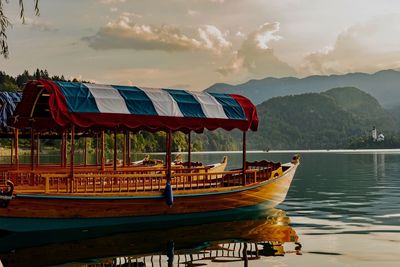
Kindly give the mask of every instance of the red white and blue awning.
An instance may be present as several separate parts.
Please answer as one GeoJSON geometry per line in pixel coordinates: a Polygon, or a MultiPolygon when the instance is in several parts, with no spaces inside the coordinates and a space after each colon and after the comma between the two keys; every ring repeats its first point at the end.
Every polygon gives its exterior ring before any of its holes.
{"type": "MultiPolygon", "coordinates": [[[[184,90],[139,88],[134,86],[106,85],[41,80],[35,82],[35,86],[44,87],[49,95],[49,107],[52,117],[57,124],[63,127],[73,124],[81,128],[99,127],[108,128],[126,128],[134,130],[143,129],[153,131],[163,130],[182,131],[201,131],[206,128],[212,130],[219,128],[230,130],[236,128],[245,131],[250,130],[257,130],[258,120],[255,106],[246,98],[238,95],[200,92],[191,92],[184,90]]],[[[28,84],[24,92],[28,90],[38,90],[28,84]]]]}

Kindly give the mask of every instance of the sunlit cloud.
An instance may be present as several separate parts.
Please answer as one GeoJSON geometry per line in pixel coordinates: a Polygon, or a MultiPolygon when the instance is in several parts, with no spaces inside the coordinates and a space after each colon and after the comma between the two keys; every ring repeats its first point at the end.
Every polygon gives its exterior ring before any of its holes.
{"type": "Polygon", "coordinates": [[[282,39],[282,37],[275,34],[279,31],[280,27],[280,23],[264,23],[266,24],[261,25],[255,34],[255,40],[257,41],[257,45],[262,49],[266,49],[270,48],[268,46],[271,41],[276,41],[282,39]]]}
{"type": "Polygon", "coordinates": [[[241,38],[245,38],[245,34],[240,31],[237,31],[235,34],[235,36],[241,38]]]}
{"type": "Polygon", "coordinates": [[[187,34],[181,32],[179,28],[175,26],[169,25],[156,26],[148,24],[137,24],[132,19],[132,14],[123,14],[117,19],[110,22],[99,30],[95,35],[82,38],[82,40],[88,43],[91,48],[98,49],[122,49],[145,50],[156,50],[174,52],[192,50],[207,50],[217,54],[231,46],[230,42],[226,40],[224,35],[219,29],[212,25],[205,25],[197,28],[197,32],[192,33],[192,38],[187,34]]]}
{"type": "Polygon", "coordinates": [[[131,18],[141,18],[144,17],[140,14],[138,14],[134,12],[122,12],[121,16],[122,18],[126,17],[131,18]]]}
{"type": "Polygon", "coordinates": [[[300,67],[300,71],[305,75],[312,74],[329,74],[336,73],[336,74],[360,71],[367,72],[372,72],[383,69],[396,68],[400,68],[400,36],[397,35],[400,23],[400,17],[392,15],[376,18],[365,23],[354,25],[345,30],[339,34],[334,45],[326,47],[318,51],[307,54],[303,63],[300,67]]]}
{"type": "Polygon", "coordinates": [[[202,41],[203,47],[204,47],[217,53],[219,53],[225,49],[229,49],[232,45],[228,40],[227,42],[225,35],[216,27],[212,25],[206,25],[202,27],[201,26],[198,30],[200,39],[202,41]]]}
{"type": "Polygon", "coordinates": [[[101,28],[94,36],[84,37],[83,40],[87,42],[91,48],[98,49],[123,49],[146,50],[181,51],[201,47],[200,42],[181,33],[177,27],[165,25],[158,27],[151,25],[134,23],[128,16],[120,16],[117,20],[110,22],[104,27],[101,28]]]}
{"type": "Polygon", "coordinates": [[[244,60],[243,58],[238,56],[238,52],[236,50],[233,55],[233,58],[229,64],[225,66],[221,67],[218,68],[217,71],[224,76],[227,76],[231,74],[236,74],[242,71],[243,71],[243,66],[244,60]]]}
{"type": "Polygon", "coordinates": [[[111,4],[122,3],[126,2],[126,0],[98,0],[98,2],[100,2],[102,4],[109,5],[111,4]]]}
{"type": "Polygon", "coordinates": [[[273,23],[265,23],[259,27],[256,31],[249,33],[241,45],[241,47],[234,53],[231,61],[228,65],[218,68],[218,72],[223,75],[228,75],[246,71],[255,75],[282,76],[294,75],[296,73],[294,69],[286,63],[282,61],[274,54],[274,50],[269,47],[270,42],[282,39],[282,37],[275,34],[279,31],[279,22],[273,23]]]}

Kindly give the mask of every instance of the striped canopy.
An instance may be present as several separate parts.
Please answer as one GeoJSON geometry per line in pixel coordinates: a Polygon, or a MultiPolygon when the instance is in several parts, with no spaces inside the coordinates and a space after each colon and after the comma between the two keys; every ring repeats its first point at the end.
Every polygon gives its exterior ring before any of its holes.
{"type": "Polygon", "coordinates": [[[0,127],[4,129],[8,126],[8,120],[13,114],[17,104],[21,101],[22,95],[21,93],[17,92],[0,92],[0,127]]]}
{"type": "MultiPolygon", "coordinates": [[[[41,80],[28,83],[24,91],[24,98],[20,104],[37,105],[30,99],[26,99],[25,94],[30,95],[31,99],[36,93],[36,98],[45,92],[48,96],[48,106],[53,120],[61,127],[66,127],[73,124],[81,128],[97,127],[102,128],[125,128],[133,130],[143,130],[157,131],[161,130],[184,131],[195,131],[199,132],[206,128],[212,130],[219,128],[230,130],[235,128],[245,131],[250,130],[257,130],[258,124],[258,119],[255,106],[246,98],[238,95],[221,94],[201,92],[190,92],[185,90],[157,89],[141,88],[133,86],[103,85],[82,83],[41,80]]],[[[34,105],[31,110],[35,109],[34,105]]]]}

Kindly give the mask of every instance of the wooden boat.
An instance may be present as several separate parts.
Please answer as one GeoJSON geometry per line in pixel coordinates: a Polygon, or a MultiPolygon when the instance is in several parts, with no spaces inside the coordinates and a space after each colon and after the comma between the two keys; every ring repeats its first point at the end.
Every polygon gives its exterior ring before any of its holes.
{"type": "Polygon", "coordinates": [[[149,166],[154,167],[162,167],[164,164],[162,160],[152,159],[150,159],[150,155],[145,155],[145,157],[141,160],[132,162],[131,164],[132,166],[141,167],[149,166]]]}
{"type": "MultiPolygon", "coordinates": [[[[192,170],[193,172],[214,173],[224,172],[228,162],[228,157],[224,156],[221,162],[205,165],[203,163],[199,162],[183,162],[179,160],[175,160],[173,163],[172,168],[178,169],[181,168],[193,168],[192,170]]],[[[178,156],[180,155],[179,153],[178,156]]]]}
{"type": "MultiPolygon", "coordinates": [[[[40,80],[28,83],[24,90],[22,100],[15,110],[11,125],[17,129],[29,129],[31,133],[31,160],[30,169],[20,168],[18,160],[18,130],[15,131],[15,168],[3,172],[3,181],[9,185],[0,198],[0,229],[17,232],[92,227],[111,225],[119,226],[138,221],[145,223],[160,217],[165,220],[178,215],[191,217],[202,212],[217,212],[265,203],[265,207],[274,207],[285,199],[300,160],[296,155],[289,163],[283,164],[265,161],[255,162],[246,162],[246,134],[248,130],[257,130],[258,119],[255,107],[248,99],[238,95],[214,94],[165,89],[155,90],[124,86],[112,86],[40,80]],[[189,165],[178,169],[172,167],[171,145],[174,131],[187,132],[189,142],[188,161],[191,162],[190,143],[190,132],[219,128],[230,130],[235,128],[243,131],[243,168],[227,171],[199,171],[198,167],[189,165]],[[166,165],[161,167],[140,167],[124,166],[120,168],[116,165],[117,133],[124,132],[129,138],[129,132],[138,130],[166,131],[166,165]],[[92,130],[102,137],[101,165],[93,167],[75,165],[75,136],[81,134],[90,134],[92,130]],[[43,133],[62,136],[62,160],[59,167],[41,167],[35,160],[35,140],[43,133]],[[106,169],[104,155],[104,130],[112,130],[114,134],[114,169],[106,169]],[[68,167],[65,154],[68,136],[70,140],[70,158],[68,167]]],[[[226,159],[219,167],[225,167],[226,159]]]]}
{"type": "Polygon", "coordinates": [[[225,171],[225,169],[227,165],[228,161],[228,157],[226,156],[224,156],[221,162],[213,164],[208,165],[206,166],[210,169],[209,170],[208,172],[212,173],[216,173],[225,171]]]}
{"type": "Polygon", "coordinates": [[[242,209],[218,217],[211,214],[204,214],[202,220],[195,220],[183,222],[178,218],[166,224],[155,224],[146,229],[132,225],[124,231],[117,232],[112,228],[103,228],[97,231],[88,230],[71,232],[55,231],[43,236],[42,232],[24,233],[14,233],[0,238],[0,260],[7,266],[25,266],[27,261],[32,266],[53,266],[72,262],[76,265],[80,262],[97,264],[114,262],[114,266],[118,266],[117,262],[121,262],[126,259],[131,261],[131,266],[138,266],[142,262],[154,266],[165,266],[165,261],[174,257],[175,264],[189,266],[200,261],[223,261],[227,263],[242,260],[255,260],[268,256],[284,256],[283,243],[298,244],[299,238],[296,232],[290,225],[290,220],[284,211],[276,209],[266,210],[261,209],[257,211],[242,209]],[[242,250],[247,246],[247,251],[242,250]]]}

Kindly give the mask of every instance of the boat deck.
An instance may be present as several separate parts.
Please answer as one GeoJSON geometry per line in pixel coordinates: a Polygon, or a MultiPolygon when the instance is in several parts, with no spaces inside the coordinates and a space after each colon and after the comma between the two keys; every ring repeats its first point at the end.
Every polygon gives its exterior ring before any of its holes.
{"type": "MultiPolygon", "coordinates": [[[[151,193],[158,195],[163,192],[167,183],[166,167],[128,167],[122,168],[116,171],[107,169],[103,171],[96,166],[77,167],[72,178],[67,168],[58,168],[55,166],[39,166],[41,167],[33,170],[22,166],[18,170],[14,169],[2,169],[2,177],[0,184],[4,184],[8,180],[12,181],[15,187],[13,192],[21,194],[27,193],[32,194],[54,194],[95,195],[99,194],[120,195],[148,195],[151,193]]],[[[179,192],[192,193],[208,192],[233,189],[249,185],[253,185],[267,180],[282,174],[288,167],[267,161],[260,163],[249,162],[244,176],[242,169],[218,172],[208,172],[209,168],[199,167],[192,168],[178,167],[172,169],[171,178],[171,185],[173,190],[179,195],[179,192]]]]}

